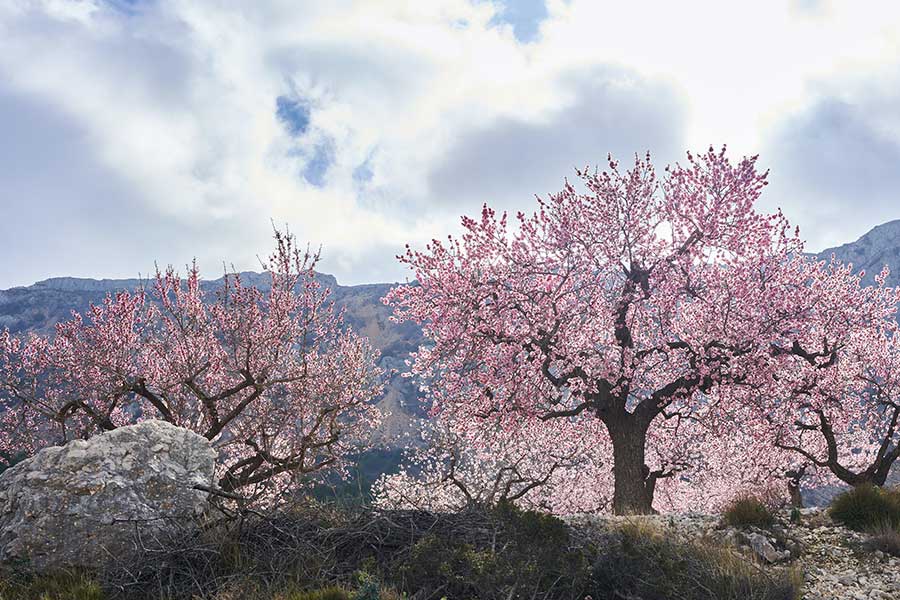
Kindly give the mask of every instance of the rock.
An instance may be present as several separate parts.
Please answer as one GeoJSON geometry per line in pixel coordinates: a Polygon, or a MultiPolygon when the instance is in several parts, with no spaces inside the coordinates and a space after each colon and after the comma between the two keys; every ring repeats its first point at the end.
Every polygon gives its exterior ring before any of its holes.
{"type": "Polygon", "coordinates": [[[781,559],[781,555],[764,535],[757,533],[750,533],[747,537],[751,548],[755,554],[768,563],[774,563],[781,559]]]}
{"type": "Polygon", "coordinates": [[[80,566],[95,567],[106,563],[110,557],[120,557],[134,549],[138,534],[143,540],[150,540],[176,527],[179,521],[195,518],[207,509],[207,495],[193,486],[213,486],[216,453],[206,439],[192,432],[161,421],[148,420],[83,440],[72,441],[64,446],[46,448],[0,475],[0,561],[23,560],[35,568],[80,566]]]}
{"type": "Polygon", "coordinates": [[[720,538],[722,543],[729,547],[738,548],[745,544],[745,539],[743,535],[735,529],[729,527],[720,538]]]}

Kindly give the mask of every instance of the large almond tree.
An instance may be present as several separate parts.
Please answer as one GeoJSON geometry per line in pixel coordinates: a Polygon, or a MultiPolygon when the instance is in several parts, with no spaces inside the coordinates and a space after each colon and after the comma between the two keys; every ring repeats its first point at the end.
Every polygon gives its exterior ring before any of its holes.
{"type": "MultiPolygon", "coordinates": [[[[699,156],[687,155],[687,166],[674,165],[659,178],[647,157],[636,157],[634,167],[624,173],[612,159],[606,172],[578,171],[581,190],[567,182],[561,192],[539,200],[534,214],[518,214],[513,224],[486,205],[479,219],[462,218],[463,236],[434,241],[422,250],[410,249],[399,259],[410,267],[416,283],[395,288],[385,300],[395,307],[395,319],[420,322],[429,341],[413,356],[411,372],[421,379],[435,412],[449,411],[461,422],[490,418],[515,428],[517,414],[539,419],[600,420],[613,450],[613,510],[618,514],[651,512],[658,482],[679,474],[679,469],[653,465],[648,454],[648,432],[680,429],[659,424],[697,419],[717,397],[731,400],[735,395],[712,393],[726,385],[764,385],[778,359],[791,354],[816,360],[834,353],[832,345],[804,345],[804,328],[818,297],[808,284],[820,267],[802,256],[802,245],[781,214],[764,215],[754,207],[766,182],[751,156],[733,164],[724,151],[711,150],[699,156]]],[[[656,434],[655,446],[682,442],[656,434]]]]}
{"type": "Polygon", "coordinates": [[[58,325],[54,336],[12,337],[7,330],[0,335],[0,396],[8,406],[0,415],[0,451],[11,453],[87,437],[144,419],[160,419],[192,430],[212,441],[219,451],[218,491],[225,495],[272,499],[285,491],[290,483],[326,469],[340,468],[356,444],[366,442],[379,416],[372,402],[382,392],[383,376],[376,364],[377,354],[365,339],[346,327],[314,271],[319,256],[300,250],[292,236],[276,232],[276,248],[265,266],[271,280],[266,289],[245,286],[238,275],[231,275],[212,298],[204,294],[196,264],[183,279],[171,268],[158,273],[150,288],[136,293],[123,292],[108,296],[103,303],[58,325]]]}

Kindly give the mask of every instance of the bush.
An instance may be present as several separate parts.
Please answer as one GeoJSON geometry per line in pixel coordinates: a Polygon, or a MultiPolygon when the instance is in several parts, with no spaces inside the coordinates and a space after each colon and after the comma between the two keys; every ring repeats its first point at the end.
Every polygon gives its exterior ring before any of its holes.
{"type": "Polygon", "coordinates": [[[743,557],[713,543],[685,542],[672,539],[651,527],[629,523],[611,535],[595,568],[594,575],[596,589],[593,598],[640,598],[644,600],[668,600],[674,598],[682,600],[796,600],[800,598],[803,579],[798,571],[791,569],[774,569],[764,572],[743,557]]]}
{"type": "Polygon", "coordinates": [[[25,572],[15,571],[7,568],[0,571],[0,599],[5,600],[103,600],[105,597],[99,584],[88,574],[78,571],[62,571],[50,572],[38,575],[25,572]]]}
{"type": "Polygon", "coordinates": [[[571,531],[567,525],[553,516],[530,511],[522,511],[509,504],[490,509],[477,509],[469,511],[449,529],[442,528],[425,534],[406,552],[401,553],[388,567],[388,579],[400,589],[410,594],[445,596],[449,599],[503,599],[512,597],[579,598],[587,594],[590,587],[590,555],[571,538],[571,531]]]}
{"type": "Polygon", "coordinates": [[[870,538],[865,542],[865,547],[871,551],[877,550],[896,557],[900,557],[900,528],[891,525],[887,523],[881,523],[869,529],[870,538]]]}
{"type": "Polygon", "coordinates": [[[352,595],[342,588],[332,586],[315,590],[276,594],[274,600],[353,600],[352,595]]]}
{"type": "Polygon", "coordinates": [[[738,528],[748,527],[752,526],[764,529],[770,527],[774,524],[775,519],[772,513],[764,503],[755,497],[747,495],[739,497],[732,502],[726,509],[723,514],[724,521],[727,525],[738,528]]]}
{"type": "Polygon", "coordinates": [[[851,529],[861,531],[885,525],[895,528],[900,527],[900,491],[894,490],[889,490],[869,485],[863,485],[855,488],[836,497],[832,502],[828,512],[831,518],[851,529]]]}

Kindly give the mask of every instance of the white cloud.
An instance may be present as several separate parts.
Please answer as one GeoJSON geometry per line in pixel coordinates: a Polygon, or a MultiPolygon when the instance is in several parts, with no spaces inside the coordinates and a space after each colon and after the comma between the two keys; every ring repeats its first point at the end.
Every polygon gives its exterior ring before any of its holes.
{"type": "MultiPolygon", "coordinates": [[[[792,152],[777,152],[807,135],[810,113],[834,94],[829,82],[854,80],[859,90],[898,57],[898,9],[887,3],[876,16],[850,3],[770,2],[743,6],[720,2],[640,3],[548,0],[546,19],[532,0],[526,13],[508,10],[510,2],[477,0],[317,2],[262,0],[252,3],[175,0],[102,1],[23,0],[0,7],[0,96],[8,107],[0,113],[0,129],[17,132],[0,140],[0,156],[16,157],[0,167],[7,261],[0,269],[0,288],[52,275],[125,276],[147,271],[154,259],[181,265],[195,255],[215,273],[224,259],[241,268],[254,268],[256,254],[267,249],[270,220],[288,224],[303,238],[325,247],[325,267],[345,283],[403,277],[392,256],[408,241],[418,243],[455,229],[458,215],[489,199],[509,208],[530,208],[532,194],[552,191],[575,164],[602,163],[606,153],[649,150],[668,160],[684,149],[728,142],[736,154],[768,150],[791,173],[803,171],[792,152]],[[275,114],[279,95],[301,100],[309,109],[309,127],[292,135],[275,114]],[[67,240],[47,241],[50,219],[62,216],[67,240]],[[331,162],[313,184],[302,175],[327,154],[331,162]],[[512,13],[530,22],[503,23],[512,13]],[[371,177],[356,178],[362,164],[371,177]]],[[[855,108],[872,95],[860,90],[840,100],[855,110],[852,126],[896,141],[900,114],[886,93],[878,119],[855,108]]],[[[822,244],[839,242],[831,227],[807,218],[802,225],[822,244]]],[[[791,207],[809,210],[818,192],[814,185],[798,184],[791,207]]],[[[853,209],[842,190],[829,200],[836,215],[853,209]]]]}

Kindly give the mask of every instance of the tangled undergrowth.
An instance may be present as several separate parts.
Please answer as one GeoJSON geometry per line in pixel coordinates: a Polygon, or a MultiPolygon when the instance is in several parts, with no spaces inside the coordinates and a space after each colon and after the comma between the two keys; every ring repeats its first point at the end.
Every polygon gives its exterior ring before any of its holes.
{"type": "Polygon", "coordinates": [[[505,505],[492,508],[474,508],[457,513],[432,513],[420,511],[380,511],[313,506],[267,515],[255,514],[205,527],[187,527],[166,540],[144,540],[141,552],[112,564],[101,573],[54,575],[53,584],[15,570],[0,573],[0,599],[7,600],[217,599],[221,600],[469,600],[623,598],[705,600],[792,600],[799,596],[800,582],[792,571],[774,569],[765,571],[724,549],[669,539],[655,530],[631,524],[599,535],[571,526],[554,517],[505,505]]]}

